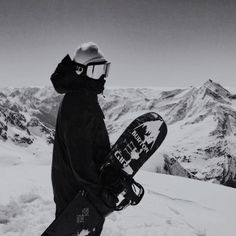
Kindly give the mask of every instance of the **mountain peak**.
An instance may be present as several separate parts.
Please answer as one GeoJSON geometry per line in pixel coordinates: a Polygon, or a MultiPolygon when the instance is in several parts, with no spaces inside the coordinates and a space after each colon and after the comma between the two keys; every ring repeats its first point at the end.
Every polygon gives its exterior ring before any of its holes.
{"type": "Polygon", "coordinates": [[[211,79],[207,80],[200,88],[200,90],[201,90],[205,92],[206,90],[206,92],[210,90],[212,92],[223,97],[225,97],[229,98],[231,95],[231,93],[218,83],[215,82],[211,79]]]}
{"type": "Polygon", "coordinates": [[[208,79],[204,84],[210,84],[215,83],[215,81],[214,83],[212,79],[208,79]]]}

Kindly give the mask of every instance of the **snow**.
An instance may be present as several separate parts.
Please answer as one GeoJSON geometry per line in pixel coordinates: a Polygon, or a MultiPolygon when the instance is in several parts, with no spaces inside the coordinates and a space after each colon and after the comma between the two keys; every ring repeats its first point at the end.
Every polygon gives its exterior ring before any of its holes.
{"type": "MultiPolygon", "coordinates": [[[[161,108],[167,105],[187,102],[191,112],[182,120],[178,120],[168,126],[168,136],[162,145],[137,175],[135,179],[143,185],[146,191],[144,198],[138,206],[129,207],[121,212],[115,212],[106,219],[102,236],[141,236],[145,235],[156,236],[235,236],[235,230],[234,221],[236,209],[236,189],[210,183],[180,177],[154,173],[163,163],[163,156],[173,154],[177,157],[180,153],[191,156],[191,162],[182,162],[183,166],[198,171],[197,177],[204,179],[205,173],[210,173],[214,167],[225,161],[224,157],[214,157],[210,158],[203,152],[203,148],[216,146],[218,141],[208,134],[215,129],[216,123],[211,112],[206,116],[202,122],[192,122],[209,110],[201,109],[211,98],[205,97],[204,102],[200,91],[196,96],[196,100],[193,105],[194,98],[184,99],[195,92],[190,89],[179,91],[168,91],[164,94],[159,89],[151,89],[131,88],[129,89],[111,89],[105,93],[104,105],[108,104],[107,117],[111,116],[106,122],[114,124],[111,128],[111,143],[114,143],[125,128],[134,118],[150,110],[154,103],[153,111],[157,111],[166,119],[167,110],[161,108]],[[174,99],[167,96],[175,94],[174,99]],[[116,95],[120,99],[116,104],[116,95]],[[202,148],[198,153],[198,148],[202,148]]],[[[13,236],[39,236],[54,219],[55,208],[52,191],[50,171],[51,167],[52,145],[47,145],[45,138],[40,138],[39,128],[34,128],[35,142],[25,147],[18,146],[11,142],[0,141],[0,235],[13,236]]],[[[234,155],[236,148],[235,137],[232,133],[223,140],[228,140],[228,147],[234,155]]],[[[51,92],[46,89],[38,92],[34,96],[43,99],[49,97],[51,92]]],[[[236,100],[232,100],[230,105],[223,105],[236,111],[236,100]]],[[[24,134],[21,130],[9,125],[12,133],[24,134]]],[[[87,235],[86,229],[80,235],[87,235]]],[[[17,102],[17,98],[12,98],[12,102],[17,102]]],[[[26,116],[27,112],[22,113],[26,116]]],[[[26,119],[29,120],[29,114],[26,119]]]]}
{"type": "MultiPolygon", "coordinates": [[[[143,171],[140,171],[136,176],[136,180],[144,186],[146,192],[144,198],[138,206],[129,207],[121,212],[116,212],[112,214],[106,219],[102,236],[130,236],[134,235],[139,236],[147,235],[172,236],[180,235],[193,236],[220,236],[224,235],[231,236],[235,236],[234,219],[236,208],[236,190],[224,186],[173,176],[165,175],[143,171]]],[[[0,166],[0,184],[1,188],[0,201],[0,235],[13,236],[39,236],[54,218],[55,205],[54,207],[50,175],[50,165],[41,165],[38,163],[25,163],[17,165],[0,166]]],[[[83,235],[87,235],[84,230],[83,235]]]]}
{"type": "Polygon", "coordinates": [[[116,213],[106,221],[104,229],[104,236],[109,235],[165,235],[169,236],[176,235],[184,235],[189,236],[194,235],[205,235],[209,236],[226,235],[235,235],[234,224],[233,225],[235,208],[234,199],[236,195],[235,189],[220,186],[194,180],[185,179],[183,178],[145,172],[140,172],[136,179],[143,184],[146,190],[146,194],[139,206],[128,208],[121,213],[116,213]],[[117,233],[113,234],[114,230],[110,225],[114,225],[117,233]]]}
{"type": "Polygon", "coordinates": [[[230,86],[232,87],[224,87],[233,94],[236,94],[236,87],[230,86]]]}
{"type": "MultiPolygon", "coordinates": [[[[235,139],[232,135],[236,134],[235,126],[236,122],[236,100],[228,98],[228,92],[218,84],[210,81],[208,81],[198,88],[193,87],[185,88],[164,88],[166,91],[161,88],[114,88],[106,89],[104,93],[105,97],[100,96],[99,101],[105,111],[106,121],[111,142],[113,144],[131,121],[136,117],[150,111],[158,112],[168,124],[168,133],[167,138],[159,150],[159,151],[176,158],[189,171],[202,178],[219,178],[225,183],[221,172],[227,167],[222,167],[221,163],[225,162],[224,166],[227,166],[227,161],[223,155],[221,159],[216,160],[221,153],[210,157],[215,160],[205,159],[208,155],[204,150],[211,148],[216,144],[216,139],[220,139],[219,136],[223,136],[225,131],[227,142],[221,148],[228,147],[229,151],[226,153],[231,155],[235,161],[235,139]],[[219,176],[214,175],[210,176],[207,173],[209,169],[219,173],[219,176]],[[216,92],[220,96],[213,96],[216,92]],[[228,139],[230,134],[233,139],[228,139]],[[224,124],[227,129],[224,128],[224,124]]],[[[24,115],[28,121],[36,115],[41,123],[47,126],[53,127],[56,115],[57,105],[60,99],[54,90],[52,86],[39,89],[36,87],[16,89],[12,89],[15,93],[15,97],[8,96],[9,102],[9,106],[20,99],[19,107],[24,108],[19,114],[24,115]],[[33,103],[25,104],[25,100],[33,103]]],[[[30,135],[18,128],[14,129],[8,122],[7,126],[8,130],[4,131],[10,140],[11,137],[17,145],[22,137],[30,138],[34,143],[28,146],[35,145],[41,138],[45,143],[47,149],[47,143],[52,137],[52,133],[46,133],[41,131],[41,125],[34,127],[28,127],[23,124],[30,131],[30,135]],[[19,140],[13,135],[18,134],[19,140]]],[[[153,160],[150,170],[155,171],[159,166],[159,162],[155,163],[153,160]]],[[[38,152],[41,152],[44,148],[42,144],[32,155],[38,156],[38,152]]],[[[49,163],[49,161],[44,157],[43,163],[49,163]]],[[[11,89],[1,91],[11,92],[11,89]]],[[[231,179],[236,179],[234,174],[231,179]]],[[[0,119],[4,119],[3,115],[0,119]]]]}

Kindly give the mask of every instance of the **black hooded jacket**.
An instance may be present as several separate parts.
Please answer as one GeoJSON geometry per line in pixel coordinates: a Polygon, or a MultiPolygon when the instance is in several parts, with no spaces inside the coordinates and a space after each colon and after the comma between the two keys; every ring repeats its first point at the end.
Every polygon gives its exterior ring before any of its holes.
{"type": "Polygon", "coordinates": [[[103,92],[104,80],[92,80],[76,74],[73,62],[68,54],[56,68],[55,72],[51,75],[51,80],[55,89],[59,93],[65,93],[58,110],[54,146],[53,150],[52,171],[51,173],[54,197],[56,205],[56,215],[59,215],[60,213],[76,195],[80,189],[88,189],[98,196],[101,191],[101,187],[98,176],[100,167],[106,155],[110,149],[110,145],[107,131],[104,122],[104,116],[97,99],[97,94],[103,92]]]}

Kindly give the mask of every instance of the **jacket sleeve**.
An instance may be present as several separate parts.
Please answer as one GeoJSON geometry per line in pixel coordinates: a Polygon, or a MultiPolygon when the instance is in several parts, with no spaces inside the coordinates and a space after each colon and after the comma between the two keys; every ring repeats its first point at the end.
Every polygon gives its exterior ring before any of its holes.
{"type": "Polygon", "coordinates": [[[70,167],[72,171],[74,176],[79,184],[83,184],[91,186],[98,188],[100,187],[99,175],[99,171],[100,165],[105,157],[105,155],[110,148],[109,141],[102,115],[90,111],[86,109],[82,110],[78,108],[77,103],[74,98],[72,102],[68,93],[63,102],[64,111],[63,124],[63,138],[65,143],[68,161],[70,167]],[[70,103],[73,102],[73,105],[70,103]]]}

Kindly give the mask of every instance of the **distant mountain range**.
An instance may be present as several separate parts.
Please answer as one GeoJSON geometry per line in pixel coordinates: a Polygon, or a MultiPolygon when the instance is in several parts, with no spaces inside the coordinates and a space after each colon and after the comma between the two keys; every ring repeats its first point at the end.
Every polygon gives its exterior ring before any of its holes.
{"type": "MultiPolygon", "coordinates": [[[[132,119],[145,112],[154,111],[158,112],[166,121],[168,125],[168,133],[167,137],[159,151],[157,151],[145,167],[147,170],[166,173],[204,180],[208,180],[231,186],[236,188],[236,96],[224,88],[219,84],[209,80],[198,88],[194,87],[162,91],[157,89],[139,88],[106,89],[103,96],[99,96],[99,101],[105,114],[107,127],[112,142],[113,144],[132,119]]],[[[53,144],[57,111],[62,95],[57,94],[52,87],[46,87],[42,88],[34,87],[26,87],[22,88],[6,88],[0,89],[0,142],[26,147],[31,146],[37,140],[47,146],[53,144]]]]}

